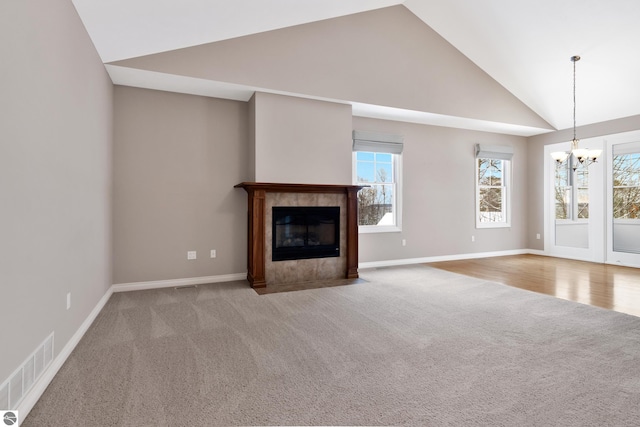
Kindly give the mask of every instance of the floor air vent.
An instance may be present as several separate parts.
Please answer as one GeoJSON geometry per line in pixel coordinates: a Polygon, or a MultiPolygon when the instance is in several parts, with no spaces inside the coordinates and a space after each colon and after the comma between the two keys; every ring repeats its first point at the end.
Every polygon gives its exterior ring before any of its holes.
{"type": "Polygon", "coordinates": [[[22,399],[36,382],[53,360],[54,346],[54,333],[52,332],[25,361],[0,387],[0,410],[16,410],[22,399]]]}
{"type": "Polygon", "coordinates": [[[190,289],[197,288],[197,285],[183,285],[185,286],[180,286],[174,287],[175,290],[190,289]]]}

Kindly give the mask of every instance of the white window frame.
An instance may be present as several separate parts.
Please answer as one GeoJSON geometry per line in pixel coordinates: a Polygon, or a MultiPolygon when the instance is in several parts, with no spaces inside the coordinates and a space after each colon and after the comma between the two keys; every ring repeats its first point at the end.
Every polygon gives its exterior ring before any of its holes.
{"type": "MultiPolygon", "coordinates": [[[[500,155],[501,147],[489,147],[483,146],[482,149],[487,149],[487,152],[483,152],[479,145],[476,150],[476,156],[474,160],[475,201],[475,216],[476,228],[511,228],[511,198],[512,176],[512,163],[510,153],[504,156],[500,155]],[[481,222],[480,217],[480,189],[487,186],[481,186],[478,179],[480,159],[484,159],[499,160],[503,162],[502,175],[502,209],[504,220],[499,222],[481,222]],[[496,153],[492,155],[491,149],[495,149],[496,153]],[[508,156],[509,159],[503,158],[508,156]]],[[[510,151],[510,147],[505,147],[506,151],[510,151]]]]}
{"type": "MultiPolygon", "coordinates": [[[[618,152],[615,151],[621,145],[613,147],[612,158],[612,174],[614,169],[615,157],[619,155],[624,155],[635,154],[640,153],[640,142],[631,143],[625,144],[628,148],[623,149],[618,152]]],[[[614,223],[625,224],[636,224],[640,223],[640,218],[617,218],[613,217],[613,204],[612,206],[612,217],[614,223]]],[[[615,188],[625,188],[625,186],[616,186],[612,180],[611,192],[612,190],[611,199],[615,193],[615,188]]],[[[639,186],[629,186],[629,188],[636,188],[639,186]]],[[[613,181],[613,175],[612,178],[613,181]]]]}
{"type": "MultiPolygon", "coordinates": [[[[556,224],[569,224],[588,223],[590,218],[580,218],[579,215],[579,196],[578,198],[579,189],[585,188],[589,191],[589,186],[585,187],[579,187],[577,184],[578,179],[577,172],[572,169],[578,161],[572,154],[561,164],[566,166],[569,179],[569,185],[565,188],[570,191],[570,212],[567,219],[562,219],[554,218],[556,224]]],[[[591,204],[590,199],[588,211],[590,215],[591,204]]],[[[557,163],[554,163],[554,168],[558,167],[557,163]]],[[[554,189],[555,191],[555,180],[554,178],[554,189]]],[[[554,171],[554,176],[555,178],[555,169],[554,171]]]]}
{"type": "Polygon", "coordinates": [[[392,163],[394,190],[394,196],[392,200],[392,210],[394,218],[394,225],[359,225],[358,228],[359,233],[377,233],[402,232],[402,136],[388,135],[378,133],[353,131],[354,144],[354,148],[352,152],[352,181],[354,185],[367,185],[367,183],[358,181],[357,168],[357,152],[375,152],[379,153],[390,154],[392,158],[392,163]],[[388,146],[400,145],[399,152],[393,152],[385,151],[385,145],[388,146]],[[357,147],[365,147],[361,149],[357,149],[357,147]]]}

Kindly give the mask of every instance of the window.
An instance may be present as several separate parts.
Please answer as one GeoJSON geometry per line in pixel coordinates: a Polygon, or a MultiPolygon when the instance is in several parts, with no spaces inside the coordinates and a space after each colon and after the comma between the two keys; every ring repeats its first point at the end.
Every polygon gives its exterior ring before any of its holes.
{"type": "Polygon", "coordinates": [[[400,231],[400,187],[399,182],[402,145],[398,140],[402,141],[402,137],[391,135],[376,134],[354,131],[353,160],[353,180],[356,185],[363,185],[368,186],[358,192],[358,214],[359,232],[400,231]]]}
{"type": "Polygon", "coordinates": [[[512,152],[511,147],[476,145],[476,228],[505,227],[510,227],[510,172],[512,152]]]}
{"type": "Polygon", "coordinates": [[[634,153],[614,154],[613,161],[613,216],[615,220],[635,220],[640,219],[640,152],[634,153]]]}
{"type": "Polygon", "coordinates": [[[611,196],[611,241],[615,259],[620,260],[619,252],[629,254],[625,261],[630,264],[637,264],[640,251],[640,141],[620,143],[612,145],[611,180],[612,191],[611,196]]]}
{"type": "Polygon", "coordinates": [[[589,174],[587,165],[576,160],[574,156],[568,156],[566,160],[560,163],[555,162],[555,207],[556,219],[561,221],[566,220],[570,221],[587,220],[589,217],[589,174]]]}

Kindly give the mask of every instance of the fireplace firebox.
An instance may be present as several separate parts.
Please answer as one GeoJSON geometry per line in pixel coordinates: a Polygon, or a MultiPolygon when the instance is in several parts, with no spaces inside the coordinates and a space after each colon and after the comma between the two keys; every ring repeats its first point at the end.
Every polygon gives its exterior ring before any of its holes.
{"type": "Polygon", "coordinates": [[[340,206],[278,206],[272,208],[272,261],[333,257],[340,257],[340,206]]]}

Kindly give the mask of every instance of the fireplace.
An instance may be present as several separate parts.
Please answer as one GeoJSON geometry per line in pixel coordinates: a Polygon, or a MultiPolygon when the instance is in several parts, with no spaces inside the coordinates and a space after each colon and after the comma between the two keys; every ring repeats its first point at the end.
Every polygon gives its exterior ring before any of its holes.
{"type": "Polygon", "coordinates": [[[272,261],[335,257],[340,257],[340,206],[273,206],[272,211],[272,261]]]}
{"type": "MultiPolygon", "coordinates": [[[[364,186],[346,185],[244,182],[235,186],[246,190],[248,198],[247,279],[252,287],[257,288],[267,287],[267,283],[282,284],[319,280],[330,280],[342,278],[351,279],[358,279],[358,232],[357,193],[364,186]],[[273,230],[273,218],[274,208],[309,207],[338,208],[338,217],[335,227],[339,234],[335,238],[338,250],[332,245],[332,252],[339,252],[334,256],[324,256],[319,258],[273,261],[273,236],[278,232],[273,230]]],[[[321,245],[310,244],[307,236],[307,246],[324,246],[325,240],[320,240],[321,245]]],[[[297,247],[294,252],[302,252],[297,247]]]]}

